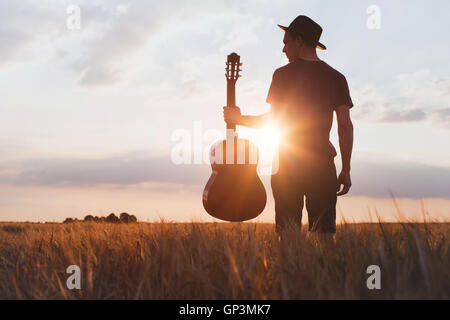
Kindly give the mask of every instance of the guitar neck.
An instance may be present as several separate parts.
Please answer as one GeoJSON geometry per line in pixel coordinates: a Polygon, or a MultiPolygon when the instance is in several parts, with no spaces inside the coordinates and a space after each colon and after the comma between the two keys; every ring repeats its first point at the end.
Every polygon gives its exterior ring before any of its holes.
{"type": "MultiPolygon", "coordinates": [[[[227,107],[236,107],[235,88],[235,84],[238,78],[240,77],[239,72],[241,71],[240,67],[243,63],[240,63],[240,57],[234,52],[227,56],[226,68],[226,72],[227,71],[225,75],[227,80],[227,107]]],[[[229,128],[235,133],[236,128],[235,124],[227,124],[227,136],[230,132],[229,128]]]]}
{"type": "MultiPolygon", "coordinates": [[[[227,82],[227,107],[236,107],[235,84],[236,81],[230,80],[227,81],[227,82]]],[[[237,130],[236,129],[236,125],[234,124],[228,124],[227,122],[227,129],[237,130]]]]}

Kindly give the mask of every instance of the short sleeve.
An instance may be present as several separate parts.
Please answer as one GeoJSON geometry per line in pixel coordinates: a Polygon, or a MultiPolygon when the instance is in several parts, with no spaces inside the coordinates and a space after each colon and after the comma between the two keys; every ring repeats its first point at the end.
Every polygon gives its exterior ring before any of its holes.
{"type": "Polygon", "coordinates": [[[353,107],[353,103],[350,94],[348,84],[346,78],[342,74],[342,76],[338,78],[338,82],[336,86],[335,87],[335,100],[333,104],[333,109],[337,108],[338,106],[345,105],[349,106],[351,108],[353,107]]]}
{"type": "Polygon", "coordinates": [[[273,75],[271,84],[268,93],[266,100],[266,102],[271,104],[275,103],[279,103],[282,102],[282,87],[280,75],[278,70],[276,70],[273,75]]]}

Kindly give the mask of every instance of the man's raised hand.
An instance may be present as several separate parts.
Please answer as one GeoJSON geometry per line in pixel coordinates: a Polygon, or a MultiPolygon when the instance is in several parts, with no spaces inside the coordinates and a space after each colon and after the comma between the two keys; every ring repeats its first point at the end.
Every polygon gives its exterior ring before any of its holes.
{"type": "Polygon", "coordinates": [[[224,108],[223,106],[223,114],[225,122],[229,124],[238,124],[242,116],[239,107],[229,107],[225,106],[224,108]]]}

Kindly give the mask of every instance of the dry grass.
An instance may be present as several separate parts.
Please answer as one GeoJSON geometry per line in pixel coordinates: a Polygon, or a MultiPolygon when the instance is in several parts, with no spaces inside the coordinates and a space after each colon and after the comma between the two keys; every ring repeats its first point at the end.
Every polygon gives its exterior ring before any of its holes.
{"type": "Polygon", "coordinates": [[[279,243],[272,224],[161,223],[124,225],[100,223],[46,224],[0,223],[0,298],[5,299],[410,299],[429,298],[446,299],[450,298],[449,245],[449,224],[443,223],[399,224],[339,224],[336,238],[337,244],[334,248],[323,248],[315,242],[306,231],[290,233],[289,237],[279,243]],[[82,290],[68,290],[66,286],[66,268],[74,263],[82,269],[82,290]],[[382,290],[368,290],[366,268],[373,264],[381,266],[382,290]]]}

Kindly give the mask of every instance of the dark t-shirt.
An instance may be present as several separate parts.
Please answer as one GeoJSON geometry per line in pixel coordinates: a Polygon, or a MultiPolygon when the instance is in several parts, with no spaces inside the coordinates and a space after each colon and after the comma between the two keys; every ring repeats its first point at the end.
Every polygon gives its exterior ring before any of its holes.
{"type": "Polygon", "coordinates": [[[331,129],[333,118],[333,112],[338,106],[345,105],[352,107],[353,105],[346,79],[342,74],[323,61],[310,61],[298,59],[278,69],[274,72],[272,81],[266,101],[272,105],[271,115],[282,131],[282,140],[280,146],[280,160],[288,157],[295,160],[304,159],[321,159],[325,160],[332,159],[336,156],[336,150],[329,140],[329,133],[331,129]]]}

